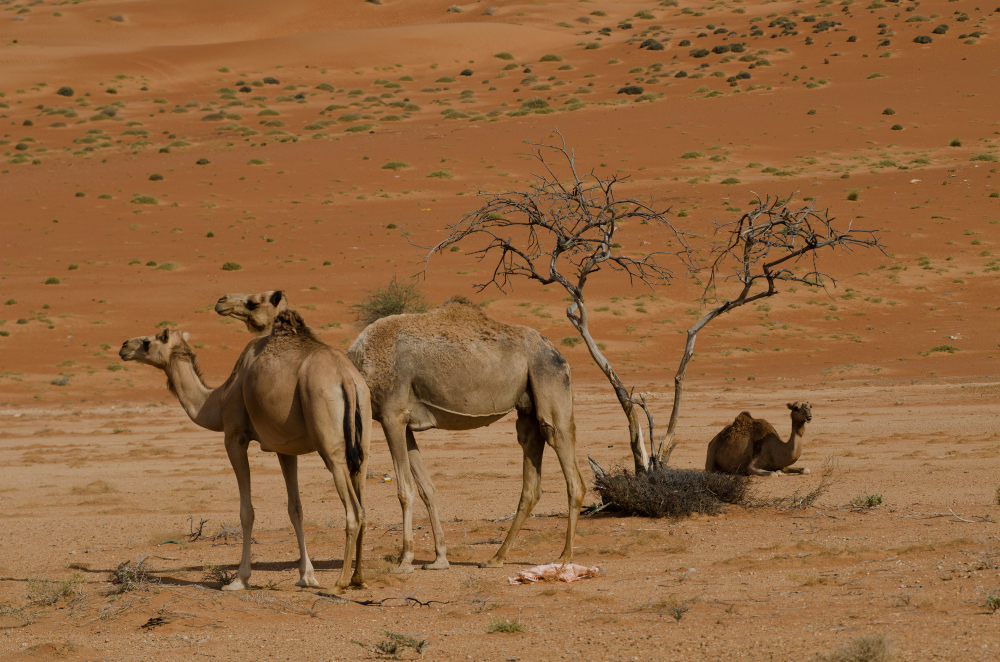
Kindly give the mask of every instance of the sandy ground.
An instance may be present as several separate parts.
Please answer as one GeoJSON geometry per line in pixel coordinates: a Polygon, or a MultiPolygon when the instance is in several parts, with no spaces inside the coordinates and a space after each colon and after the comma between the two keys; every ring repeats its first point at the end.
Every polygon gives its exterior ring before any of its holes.
{"type": "MultiPolygon", "coordinates": [[[[1000,589],[996,491],[1000,431],[997,372],[1000,88],[997,82],[999,8],[973,2],[575,2],[470,4],[341,1],[292,3],[87,0],[0,5],[0,509],[0,657],[84,659],[175,658],[371,659],[388,631],[427,640],[427,659],[810,659],[864,635],[885,635],[902,659],[991,659],[1000,641],[985,596],[1000,589]],[[485,430],[420,435],[438,487],[453,568],[399,577],[386,572],[401,535],[390,462],[379,432],[373,442],[366,547],[370,589],[346,594],[355,601],[413,597],[430,605],[361,605],[293,588],[297,565],[277,462],[252,449],[257,518],[253,592],[222,594],[212,568],[233,569],[239,547],[216,533],[238,521],[238,496],[219,436],[188,422],[154,369],[117,360],[120,342],[168,325],[190,331],[209,384],[222,383],[249,337],[241,326],[210,311],[221,293],[281,288],[329,344],[344,348],[359,331],[350,307],[375,286],[416,273],[447,226],[479,205],[478,191],[525,188],[536,168],[520,141],[552,139],[559,129],[585,168],[626,178],[619,191],[670,209],[670,221],[702,238],[749,207],[756,195],[788,196],[830,211],[842,226],[879,229],[887,252],[823,253],[836,290],[800,287],[716,321],[703,332],[690,370],[675,465],[701,468],[707,441],[744,408],[788,431],[786,401],[810,400],[815,416],[802,460],[813,475],[757,481],[761,498],[815,489],[828,457],[837,465],[832,485],[813,509],[733,508],[723,516],[670,522],[599,515],[582,521],[576,543],[578,561],[603,566],[605,576],[570,586],[508,586],[506,576],[557,555],[565,524],[565,488],[552,458],[547,460],[543,498],[529,522],[504,570],[482,570],[517,503],[520,461],[509,417],[485,430]],[[119,596],[110,594],[109,571],[146,555],[159,584],[119,596]],[[486,633],[493,618],[517,620],[521,633],[486,633]],[[865,493],[885,498],[876,509],[847,506],[865,493]],[[188,542],[189,518],[211,536],[188,542]]],[[[628,461],[623,417],[564,316],[564,292],[521,281],[508,293],[474,290],[493,270],[467,254],[471,246],[433,258],[421,283],[433,305],[456,293],[472,297],[497,318],[536,327],[559,345],[573,367],[579,453],[609,465],[628,461]]],[[[593,332],[626,382],[649,394],[659,421],[666,420],[684,332],[700,314],[699,288],[683,275],[651,292],[602,273],[588,285],[593,332]]],[[[333,582],[342,552],[342,509],[317,458],[305,459],[302,481],[310,547],[321,581],[333,582]]],[[[633,255],[668,241],[664,233],[626,224],[618,231],[623,251],[633,255]]],[[[429,530],[418,530],[418,560],[430,560],[429,530]]]]}

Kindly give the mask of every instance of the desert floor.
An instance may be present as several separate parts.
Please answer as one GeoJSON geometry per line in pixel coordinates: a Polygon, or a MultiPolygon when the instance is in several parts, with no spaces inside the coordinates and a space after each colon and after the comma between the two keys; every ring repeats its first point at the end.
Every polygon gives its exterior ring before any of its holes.
{"type": "MultiPolygon", "coordinates": [[[[1000,165],[999,7],[975,2],[728,1],[485,3],[311,0],[296,3],[111,0],[0,2],[0,262],[0,657],[15,659],[375,659],[389,632],[424,640],[427,659],[814,659],[866,635],[885,636],[900,660],[995,658],[1000,640],[987,597],[1000,594],[1000,544],[996,528],[1000,437],[998,368],[1000,165]],[[701,333],[691,366],[673,465],[700,469],[708,439],[744,409],[788,432],[787,401],[809,400],[814,412],[801,462],[813,474],[755,480],[758,500],[808,493],[832,466],[828,488],[810,508],[756,507],[672,522],[602,513],[580,520],[575,560],[603,568],[603,576],[573,584],[511,586],[506,577],[558,555],[566,523],[565,488],[552,453],[547,454],[542,501],[502,570],[483,569],[517,504],[521,461],[510,416],[482,431],[420,433],[445,522],[452,569],[393,575],[389,561],[400,545],[399,510],[387,449],[376,427],[368,483],[367,588],[332,597],[294,587],[298,560],[276,458],[251,447],[257,524],[252,591],[222,594],[217,573],[234,569],[240,546],[224,533],[238,522],[238,494],[220,437],[188,421],[155,369],[117,359],[121,341],[166,327],[188,330],[209,384],[222,383],[250,336],[241,324],[211,312],[220,294],[280,289],[331,346],[345,348],[360,330],[351,307],[377,286],[424,271],[420,286],[433,306],[456,294],[471,297],[496,318],[537,328],[557,344],[573,367],[579,460],[588,480],[587,454],[607,467],[629,463],[625,420],[600,373],[565,318],[565,291],[519,279],[507,293],[486,287],[494,266],[470,256],[474,242],[424,261],[449,226],[483,203],[479,191],[526,190],[538,168],[522,140],[555,141],[559,130],[584,171],[625,178],[617,192],[652,204],[703,250],[713,231],[770,195],[829,210],[837,226],[877,230],[886,251],[821,252],[829,290],[800,286],[716,320],[701,333]],[[145,557],[155,583],[118,596],[108,582],[112,570],[145,557]],[[486,632],[494,618],[517,622],[522,632],[486,632]],[[884,499],[873,509],[849,505],[871,493],[884,499]],[[204,537],[186,535],[204,519],[204,537]]],[[[676,264],[677,278],[650,291],[604,271],[586,286],[593,333],[626,383],[646,394],[661,426],[668,416],[684,333],[705,310],[696,281],[676,264]]],[[[332,587],[342,558],[343,510],[317,457],[309,456],[300,470],[309,546],[321,582],[332,587]]],[[[617,232],[621,254],[637,256],[670,244],[665,231],[625,222],[617,232]]],[[[431,561],[429,529],[417,530],[418,561],[431,561]]]]}

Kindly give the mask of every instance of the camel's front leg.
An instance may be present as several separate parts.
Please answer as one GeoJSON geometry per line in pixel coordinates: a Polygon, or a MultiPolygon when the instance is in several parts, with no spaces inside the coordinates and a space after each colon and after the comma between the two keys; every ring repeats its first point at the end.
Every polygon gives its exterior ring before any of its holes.
{"type": "Polygon", "coordinates": [[[248,584],[251,573],[251,547],[254,512],[251,499],[250,471],[247,453],[249,438],[243,433],[226,434],[225,447],[236,477],[239,489],[240,499],[240,516],[242,532],[242,553],[241,560],[236,577],[231,583],[222,587],[223,590],[242,590],[248,588],[248,584]]]}
{"type": "Polygon", "coordinates": [[[381,422],[388,445],[397,481],[397,492],[403,514],[403,537],[401,553],[393,572],[401,574],[413,572],[412,562],[414,555],[414,546],[412,528],[412,512],[415,493],[413,477],[411,473],[406,446],[406,430],[405,425],[397,421],[386,420],[381,422]]]}
{"type": "Polygon", "coordinates": [[[278,457],[286,487],[288,499],[288,513],[297,538],[300,556],[300,579],[295,586],[316,588],[320,586],[314,575],[314,569],[306,549],[303,530],[303,515],[297,478],[297,456],[278,453],[278,457]]]}
{"type": "Polygon", "coordinates": [[[810,470],[805,467],[784,467],[781,471],[786,474],[793,474],[810,475],[810,470]]]}
{"type": "Polygon", "coordinates": [[[435,489],[429,473],[424,465],[412,431],[408,427],[406,433],[408,457],[409,464],[416,483],[419,494],[426,507],[433,533],[435,548],[435,559],[433,563],[422,565],[423,569],[427,570],[448,569],[447,551],[442,527],[436,505],[435,489]]]}

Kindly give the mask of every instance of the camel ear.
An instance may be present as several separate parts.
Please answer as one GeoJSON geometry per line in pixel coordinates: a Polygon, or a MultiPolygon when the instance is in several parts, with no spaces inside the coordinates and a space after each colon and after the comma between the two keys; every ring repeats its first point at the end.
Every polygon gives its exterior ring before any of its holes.
{"type": "Polygon", "coordinates": [[[273,292],[270,299],[271,306],[277,307],[285,296],[284,292],[280,290],[273,292]]]}
{"type": "Polygon", "coordinates": [[[794,403],[787,403],[787,405],[788,409],[793,410],[796,408],[794,403]]]}
{"type": "Polygon", "coordinates": [[[169,343],[169,328],[164,328],[158,335],[157,333],[156,339],[164,343],[169,343]]]}
{"type": "Polygon", "coordinates": [[[182,332],[181,336],[184,341],[187,342],[190,336],[191,335],[187,332],[182,332]]]}

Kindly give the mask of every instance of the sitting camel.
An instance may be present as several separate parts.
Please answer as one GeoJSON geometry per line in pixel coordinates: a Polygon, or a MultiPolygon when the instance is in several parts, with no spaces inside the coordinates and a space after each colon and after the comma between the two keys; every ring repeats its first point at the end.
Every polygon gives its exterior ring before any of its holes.
{"type": "MultiPolygon", "coordinates": [[[[427,509],[434,536],[436,558],[423,569],[448,569],[444,536],[436,506],[434,485],[422,460],[413,432],[431,429],[464,430],[487,426],[516,408],[518,441],[524,454],[522,491],[516,514],[503,544],[484,567],[501,567],[516,536],[540,496],[541,457],[546,443],[555,448],[567,485],[569,509],[566,543],[557,563],[570,562],[576,525],[585,490],[575,454],[575,427],[569,365],[550,342],[532,328],[501,323],[486,316],[480,307],[462,297],[453,297],[439,309],[425,314],[395,315],[376,321],[364,329],[346,353],[371,387],[373,415],[383,426],[396,474],[398,495],[403,513],[403,545],[396,572],[411,572],[413,559],[412,514],[414,483],[427,509]]],[[[234,312],[248,306],[238,300],[240,296],[260,298],[264,295],[229,295],[222,298],[234,312]]],[[[224,312],[217,306],[216,311],[242,319],[238,313],[224,312]]]]}
{"type": "Polygon", "coordinates": [[[783,441],[770,423],[762,419],[755,419],[747,412],[740,413],[733,423],[727,426],[714,437],[708,446],[705,471],[718,471],[727,473],[765,476],[787,474],[810,474],[809,468],[790,466],[798,460],[802,451],[802,440],[806,422],[812,421],[811,406],[808,402],[798,402],[786,404],[791,411],[792,427],[788,442],[783,441]]]}
{"type": "Polygon", "coordinates": [[[288,511],[300,549],[300,578],[296,586],[319,587],[305,544],[302,525],[303,517],[297,478],[297,456],[317,451],[332,474],[345,509],[346,539],[342,573],[335,587],[364,586],[361,558],[365,518],[363,494],[371,431],[370,394],[365,382],[343,353],[320,342],[294,311],[285,311],[275,319],[272,334],[253,340],[244,351],[227,382],[213,390],[204,383],[193,351],[186,341],[187,334],[166,329],[156,335],[133,338],[124,343],[119,354],[124,361],[133,360],[159,368],[167,374],[168,385],[194,423],[208,429],[225,432],[225,446],[239,484],[242,533],[242,558],[236,577],[224,590],[247,589],[251,571],[251,546],[254,517],[247,452],[250,440],[258,440],[262,450],[277,453],[288,495],[288,511]],[[357,559],[352,577],[351,568],[355,555],[357,559]]]}

